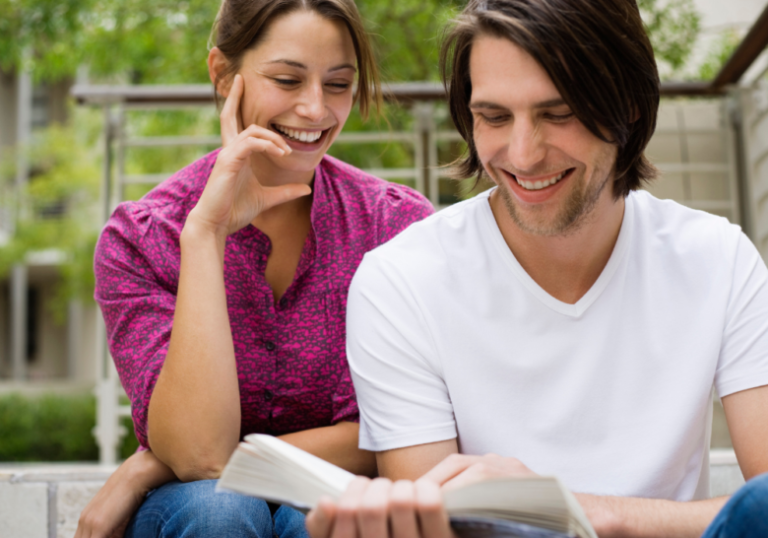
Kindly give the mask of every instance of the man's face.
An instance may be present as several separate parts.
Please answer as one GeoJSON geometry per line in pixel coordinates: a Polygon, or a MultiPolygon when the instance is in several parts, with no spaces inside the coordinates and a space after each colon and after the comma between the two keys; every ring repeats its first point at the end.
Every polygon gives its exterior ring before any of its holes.
{"type": "Polygon", "coordinates": [[[597,209],[612,202],[613,169],[617,153],[616,146],[596,137],[575,117],[546,72],[528,53],[507,39],[480,35],[473,43],[470,59],[470,73],[472,85],[470,108],[474,118],[474,139],[479,157],[486,171],[498,186],[498,191],[513,222],[523,231],[543,235],[560,235],[575,231],[587,221],[597,209]]]}

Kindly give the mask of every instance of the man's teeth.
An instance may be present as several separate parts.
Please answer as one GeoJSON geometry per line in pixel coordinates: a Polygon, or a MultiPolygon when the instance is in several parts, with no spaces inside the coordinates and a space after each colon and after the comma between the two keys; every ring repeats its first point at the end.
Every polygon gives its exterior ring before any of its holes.
{"type": "Polygon", "coordinates": [[[539,190],[556,183],[566,175],[567,171],[564,171],[558,175],[548,180],[538,181],[528,181],[522,180],[515,176],[517,183],[524,188],[528,190],[539,190]]]}
{"type": "Polygon", "coordinates": [[[300,131],[277,125],[274,127],[280,132],[288,137],[301,142],[310,143],[317,141],[321,136],[323,131],[300,131]]]}

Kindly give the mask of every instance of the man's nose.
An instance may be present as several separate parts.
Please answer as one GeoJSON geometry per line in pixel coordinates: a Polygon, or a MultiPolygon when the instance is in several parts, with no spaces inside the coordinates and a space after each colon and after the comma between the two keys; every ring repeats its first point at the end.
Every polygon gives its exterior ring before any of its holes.
{"type": "Polygon", "coordinates": [[[302,94],[301,101],[297,108],[297,113],[314,123],[318,123],[324,119],[326,115],[325,96],[321,84],[310,84],[302,94]]]}
{"type": "Polygon", "coordinates": [[[546,153],[545,146],[542,139],[542,134],[535,123],[526,118],[515,119],[509,135],[507,153],[507,157],[511,165],[515,167],[519,172],[523,173],[529,171],[534,175],[538,164],[543,161],[546,153]]]}

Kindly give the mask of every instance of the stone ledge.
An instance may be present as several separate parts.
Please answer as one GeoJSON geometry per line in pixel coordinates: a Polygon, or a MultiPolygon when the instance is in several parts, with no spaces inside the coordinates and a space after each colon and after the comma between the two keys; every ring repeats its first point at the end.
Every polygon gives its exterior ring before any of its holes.
{"type": "MultiPolygon", "coordinates": [[[[116,467],[93,464],[0,464],[0,538],[73,538],[80,513],[97,492],[116,467]]],[[[710,455],[710,489],[712,497],[731,494],[744,483],[733,450],[711,450],[710,455]]]]}

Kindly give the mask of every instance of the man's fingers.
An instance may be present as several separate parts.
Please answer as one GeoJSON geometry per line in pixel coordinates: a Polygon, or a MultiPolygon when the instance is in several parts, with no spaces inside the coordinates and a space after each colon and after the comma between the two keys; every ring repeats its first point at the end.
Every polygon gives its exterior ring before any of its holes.
{"type": "Polygon", "coordinates": [[[234,140],[239,134],[238,123],[238,118],[243,87],[242,75],[237,74],[234,78],[229,94],[226,99],[220,115],[221,134],[223,146],[226,146],[234,140]]]}
{"type": "Polygon", "coordinates": [[[359,535],[363,538],[388,538],[388,521],[389,497],[392,486],[392,482],[388,479],[384,478],[376,478],[370,484],[362,496],[358,513],[358,523],[359,535]]]}
{"type": "Polygon", "coordinates": [[[317,507],[312,510],[307,516],[306,521],[307,530],[311,538],[330,538],[331,533],[335,519],[336,506],[329,497],[325,496],[320,499],[317,507]]]}
{"type": "Polygon", "coordinates": [[[458,454],[452,454],[447,457],[420,478],[420,480],[428,480],[437,484],[442,485],[461,473],[474,464],[479,459],[478,457],[458,454]]]}
{"type": "Polygon", "coordinates": [[[332,538],[358,538],[357,517],[361,498],[371,481],[367,478],[363,477],[356,477],[350,484],[337,503],[336,516],[332,532],[332,538]]]}
{"type": "Polygon", "coordinates": [[[449,519],[443,505],[442,496],[439,486],[432,481],[420,479],[415,484],[416,501],[422,538],[452,538],[450,527],[449,519]]]}
{"type": "Polygon", "coordinates": [[[419,538],[417,517],[416,510],[416,500],[415,487],[413,482],[404,480],[400,480],[393,484],[390,495],[391,503],[391,507],[390,511],[392,535],[397,538],[419,538]]]}

